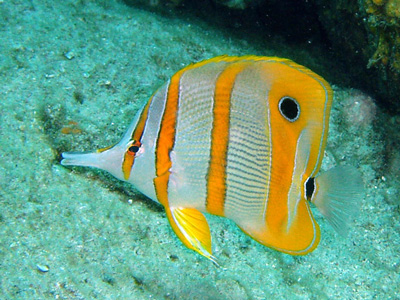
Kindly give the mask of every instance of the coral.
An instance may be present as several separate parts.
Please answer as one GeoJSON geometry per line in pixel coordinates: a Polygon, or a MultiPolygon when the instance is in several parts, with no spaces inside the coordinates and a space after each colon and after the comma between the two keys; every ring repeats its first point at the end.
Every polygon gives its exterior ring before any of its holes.
{"type": "Polygon", "coordinates": [[[390,0],[386,1],[382,0],[373,0],[371,1],[367,0],[365,3],[365,10],[368,16],[366,20],[366,26],[373,35],[379,39],[376,45],[376,51],[370,59],[368,66],[370,67],[375,64],[379,67],[380,64],[385,67],[388,65],[399,73],[400,73],[400,20],[399,22],[400,14],[400,1],[396,0],[390,0]]]}
{"type": "Polygon", "coordinates": [[[343,115],[345,119],[349,126],[357,129],[361,128],[365,128],[373,124],[373,122],[375,119],[377,109],[376,106],[375,101],[373,98],[362,92],[357,90],[352,90],[349,95],[349,97],[344,98],[342,103],[343,107],[343,115]]]}

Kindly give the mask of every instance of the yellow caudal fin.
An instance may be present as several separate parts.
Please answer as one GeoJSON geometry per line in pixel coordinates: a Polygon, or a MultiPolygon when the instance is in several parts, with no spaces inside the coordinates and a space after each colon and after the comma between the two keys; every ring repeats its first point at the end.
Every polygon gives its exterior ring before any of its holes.
{"type": "Polygon", "coordinates": [[[171,207],[166,209],[168,219],[174,231],[185,246],[199,253],[212,261],[218,265],[215,259],[212,255],[210,230],[205,216],[197,210],[192,208],[177,208],[171,207]]]}

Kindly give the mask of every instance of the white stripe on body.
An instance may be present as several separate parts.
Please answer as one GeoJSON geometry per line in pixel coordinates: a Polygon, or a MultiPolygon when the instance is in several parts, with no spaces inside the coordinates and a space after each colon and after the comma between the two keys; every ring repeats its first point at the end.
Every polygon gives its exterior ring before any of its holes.
{"type": "Polygon", "coordinates": [[[156,141],[160,127],[161,118],[164,112],[168,88],[169,86],[169,80],[154,94],[149,109],[148,116],[144,130],[142,140],[142,152],[140,156],[136,157],[131,174],[133,174],[131,182],[137,189],[148,197],[157,202],[158,202],[155,192],[153,181],[152,179],[155,178],[156,171],[155,166],[155,153],[156,141]]]}
{"type": "Polygon", "coordinates": [[[175,143],[174,147],[170,154],[172,165],[168,189],[168,193],[170,206],[177,207],[181,206],[186,207],[195,208],[203,212],[206,211],[205,203],[207,188],[207,184],[206,180],[210,157],[211,135],[213,120],[212,110],[214,97],[215,83],[218,76],[224,69],[226,62],[219,62],[205,65],[199,68],[191,69],[183,73],[180,82],[179,108],[178,112],[175,143]]]}
{"type": "Polygon", "coordinates": [[[265,219],[263,213],[267,203],[271,162],[271,149],[270,145],[267,95],[269,87],[268,83],[260,75],[258,69],[260,64],[249,66],[237,76],[231,95],[231,112],[230,129],[227,162],[227,195],[225,203],[225,215],[236,222],[243,229],[264,227],[265,219]]]}

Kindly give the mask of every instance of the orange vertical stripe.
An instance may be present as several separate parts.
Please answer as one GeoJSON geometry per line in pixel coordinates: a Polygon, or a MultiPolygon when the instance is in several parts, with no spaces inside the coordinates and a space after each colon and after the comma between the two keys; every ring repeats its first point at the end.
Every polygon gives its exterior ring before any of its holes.
{"type": "Polygon", "coordinates": [[[170,158],[170,152],[173,148],[175,141],[176,127],[179,99],[179,87],[181,76],[186,72],[192,69],[199,68],[209,63],[217,63],[224,60],[229,61],[230,57],[218,57],[213,59],[207,60],[194,64],[190,65],[179,71],[171,78],[168,90],[165,106],[160,125],[160,128],[156,144],[155,156],[156,166],[156,178],[153,180],[158,201],[166,207],[168,207],[168,185],[170,172],[169,171],[172,165],[170,158]]]}
{"type": "Polygon", "coordinates": [[[160,203],[167,207],[168,205],[168,193],[169,171],[172,165],[170,158],[170,152],[173,148],[175,141],[175,136],[178,106],[179,102],[179,87],[180,79],[185,70],[185,68],[175,74],[171,79],[168,87],[168,91],[165,106],[160,125],[160,129],[158,135],[155,154],[156,176],[154,183],[157,197],[160,203]]]}
{"type": "Polygon", "coordinates": [[[227,155],[229,139],[230,108],[231,95],[236,77],[242,70],[250,64],[250,62],[235,62],[227,66],[217,79],[215,89],[213,111],[213,125],[211,135],[211,146],[210,159],[207,182],[207,191],[206,208],[209,213],[220,216],[224,216],[224,206],[226,194],[226,179],[227,155]]]}
{"type": "Polygon", "coordinates": [[[131,139],[135,141],[141,141],[141,137],[142,137],[145,126],[145,124],[148,118],[148,113],[149,107],[153,99],[154,94],[149,100],[145,107],[144,108],[141,114],[138,122],[131,136],[131,139]]]}
{"type": "MultiPolygon", "coordinates": [[[[139,146],[139,148],[141,144],[141,140],[145,126],[148,117],[148,113],[149,107],[152,101],[153,97],[151,97],[141,113],[137,124],[131,135],[131,140],[134,141],[134,144],[139,146]]],[[[124,156],[124,159],[122,165],[122,171],[124,175],[124,179],[127,180],[130,178],[131,171],[133,167],[135,159],[135,154],[131,153],[127,150],[124,156]]]]}

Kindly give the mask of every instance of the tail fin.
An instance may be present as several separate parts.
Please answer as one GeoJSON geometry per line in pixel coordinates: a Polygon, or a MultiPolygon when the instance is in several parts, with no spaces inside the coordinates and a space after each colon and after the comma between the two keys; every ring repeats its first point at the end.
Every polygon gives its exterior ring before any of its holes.
{"type": "Polygon", "coordinates": [[[316,189],[311,199],[311,201],[325,217],[335,230],[342,235],[346,235],[349,228],[349,224],[359,211],[360,203],[364,195],[364,187],[360,173],[355,167],[349,166],[339,166],[334,168],[333,168],[315,178],[316,189]]]}

